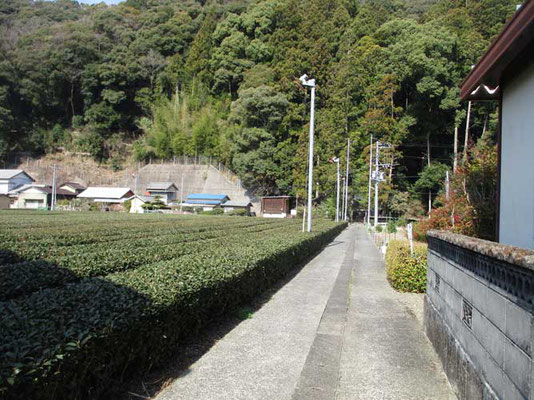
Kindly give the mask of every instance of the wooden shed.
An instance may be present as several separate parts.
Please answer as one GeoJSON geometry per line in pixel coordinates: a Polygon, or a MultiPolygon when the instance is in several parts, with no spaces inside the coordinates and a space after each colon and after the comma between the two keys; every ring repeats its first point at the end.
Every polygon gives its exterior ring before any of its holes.
{"type": "Polygon", "coordinates": [[[270,218],[283,218],[290,217],[291,207],[293,201],[293,197],[289,196],[267,196],[261,198],[261,212],[263,217],[270,218]]]}

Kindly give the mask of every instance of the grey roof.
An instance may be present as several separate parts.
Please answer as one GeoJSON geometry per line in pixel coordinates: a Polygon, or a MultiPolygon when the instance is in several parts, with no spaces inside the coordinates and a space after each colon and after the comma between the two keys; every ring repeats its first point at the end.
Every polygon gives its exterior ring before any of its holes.
{"type": "Polygon", "coordinates": [[[85,190],[87,188],[83,185],[75,182],[64,182],[64,183],[59,186],[61,187],[66,186],[70,186],[75,189],[81,190],[85,190]]]}
{"type": "Polygon", "coordinates": [[[109,199],[121,199],[125,197],[132,190],[127,187],[89,187],[77,196],[80,198],[86,198],[109,199]]]}
{"type": "Polygon", "coordinates": [[[240,207],[245,208],[251,205],[252,205],[252,203],[247,201],[228,201],[220,205],[223,207],[240,207]]]}
{"type": "Polygon", "coordinates": [[[26,174],[30,179],[34,180],[33,178],[28,175],[25,171],[18,169],[0,169],[0,179],[10,179],[22,173],[26,174]]]}
{"type": "Polygon", "coordinates": [[[156,199],[152,196],[140,195],[136,195],[131,198],[137,197],[141,200],[146,203],[152,202],[156,199]]]}
{"type": "Polygon", "coordinates": [[[174,189],[176,189],[177,191],[177,187],[171,182],[152,182],[147,185],[146,189],[147,191],[152,190],[165,191],[171,189],[174,185],[174,189]]]}

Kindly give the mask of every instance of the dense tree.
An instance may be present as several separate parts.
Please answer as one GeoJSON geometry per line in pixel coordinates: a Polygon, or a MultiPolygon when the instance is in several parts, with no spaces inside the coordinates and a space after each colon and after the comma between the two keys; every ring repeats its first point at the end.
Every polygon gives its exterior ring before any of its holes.
{"type": "MultiPolygon", "coordinates": [[[[187,155],[211,155],[233,167],[247,186],[261,193],[305,194],[308,149],[309,93],[296,80],[303,72],[317,80],[314,200],[331,204],[336,191],[335,166],[327,161],[335,155],[345,164],[348,138],[351,142],[351,193],[362,209],[366,207],[370,136],[392,146],[382,154],[382,161],[389,164],[379,198],[383,212],[415,215],[427,198],[420,192],[438,191],[438,182],[428,180],[451,164],[452,136],[456,126],[462,132],[465,121],[465,105],[458,103],[458,85],[515,9],[515,0],[375,0],[238,0],[220,1],[128,0],[116,6],[78,4],[74,1],[3,0],[0,5],[0,160],[20,151],[51,152],[61,147],[89,152],[102,162],[111,159],[119,141],[131,143],[136,160],[187,155]]],[[[471,114],[471,142],[495,132],[495,105],[476,105],[471,114]]]]}

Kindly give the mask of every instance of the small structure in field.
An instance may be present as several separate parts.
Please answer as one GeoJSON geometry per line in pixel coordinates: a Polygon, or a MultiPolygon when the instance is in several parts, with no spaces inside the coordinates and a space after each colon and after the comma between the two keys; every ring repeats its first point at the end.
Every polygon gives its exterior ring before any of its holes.
{"type": "Polygon", "coordinates": [[[107,210],[113,210],[117,211],[123,209],[123,203],[131,198],[135,195],[130,188],[124,187],[89,187],[78,195],[78,198],[91,200],[96,203],[100,203],[101,207],[107,210]]]}
{"type": "Polygon", "coordinates": [[[224,194],[195,193],[197,194],[189,194],[186,199],[187,200],[180,205],[183,207],[202,208],[203,211],[209,211],[221,206],[221,205],[230,200],[228,196],[224,194]]]}
{"type": "Polygon", "coordinates": [[[22,170],[16,169],[0,169],[0,194],[7,194],[12,191],[24,185],[28,185],[34,183],[35,181],[32,177],[22,170]]]}
{"type": "MultiPolygon", "coordinates": [[[[8,194],[13,200],[10,206],[12,208],[39,209],[49,208],[51,207],[53,190],[51,185],[41,184],[33,184],[28,184],[13,190],[8,194]]],[[[56,189],[56,201],[67,200],[75,199],[76,195],[68,191],[61,189],[56,189]]]]}
{"type": "Polygon", "coordinates": [[[289,196],[266,196],[261,198],[261,212],[264,218],[285,218],[291,216],[291,208],[293,197],[289,196]]]}
{"type": "Polygon", "coordinates": [[[252,203],[248,201],[227,201],[221,205],[225,213],[232,213],[242,209],[245,214],[246,215],[250,215],[251,211],[252,203]]]}
{"type": "Polygon", "coordinates": [[[0,209],[8,209],[10,208],[11,200],[9,196],[5,194],[0,194],[0,209]]]}
{"type": "Polygon", "coordinates": [[[79,194],[85,190],[87,188],[83,185],[78,183],[72,182],[65,182],[59,186],[59,189],[67,191],[72,193],[77,196],[79,194]]]}
{"type": "Polygon", "coordinates": [[[146,191],[150,197],[154,197],[159,196],[161,200],[166,204],[168,204],[175,200],[177,196],[178,190],[174,183],[170,182],[152,182],[147,185],[146,191]]]}

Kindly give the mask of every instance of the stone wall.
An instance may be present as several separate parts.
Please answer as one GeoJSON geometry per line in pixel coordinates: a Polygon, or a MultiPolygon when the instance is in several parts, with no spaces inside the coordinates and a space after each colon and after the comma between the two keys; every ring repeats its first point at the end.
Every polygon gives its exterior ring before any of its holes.
{"type": "Polygon", "coordinates": [[[428,239],[429,246],[427,294],[425,300],[425,331],[440,357],[451,384],[460,399],[534,399],[534,372],[532,362],[534,331],[533,317],[534,303],[534,252],[450,233],[430,232],[428,239]]]}

